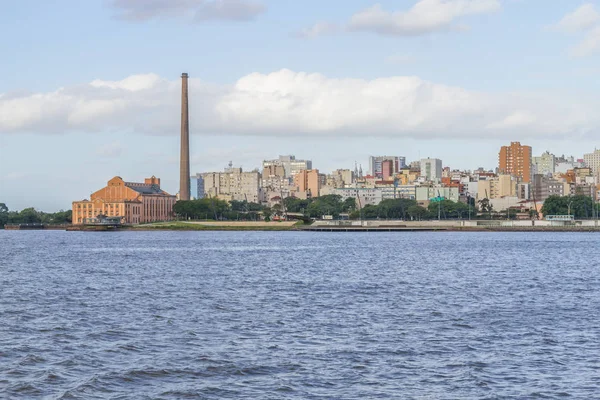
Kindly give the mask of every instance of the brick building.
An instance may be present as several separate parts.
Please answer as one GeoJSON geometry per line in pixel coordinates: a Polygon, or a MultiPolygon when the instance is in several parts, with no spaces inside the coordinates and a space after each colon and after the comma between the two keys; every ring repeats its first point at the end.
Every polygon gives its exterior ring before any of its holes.
{"type": "Polygon", "coordinates": [[[72,202],[73,224],[84,224],[86,218],[94,218],[100,215],[121,217],[122,224],[135,224],[169,220],[173,219],[173,207],[177,198],[160,189],[160,178],[153,177],[145,179],[144,183],[126,182],[121,178],[117,176],[108,181],[107,186],[93,193],[88,200],[76,201],[72,202]]]}
{"type": "Polygon", "coordinates": [[[499,173],[504,174],[511,175],[519,178],[520,182],[531,183],[532,175],[532,148],[529,146],[521,145],[520,142],[511,142],[510,146],[502,146],[499,155],[499,173]]]}

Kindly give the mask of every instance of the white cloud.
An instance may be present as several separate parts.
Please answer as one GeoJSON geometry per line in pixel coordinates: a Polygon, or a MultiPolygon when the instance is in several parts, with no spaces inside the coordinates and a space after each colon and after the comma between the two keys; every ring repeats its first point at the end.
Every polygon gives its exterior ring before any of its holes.
{"type": "Polygon", "coordinates": [[[587,33],[582,41],[570,50],[572,55],[578,57],[584,57],[592,54],[597,52],[600,48],[600,25],[594,28],[587,33]]]}
{"type": "Polygon", "coordinates": [[[566,15],[554,27],[559,30],[572,33],[575,32],[583,31],[592,27],[600,21],[600,15],[596,10],[594,4],[586,3],[566,15]]]}
{"type": "Polygon", "coordinates": [[[578,33],[583,32],[584,35],[580,42],[570,49],[570,54],[575,57],[583,57],[588,56],[600,50],[600,14],[592,3],[586,3],[570,13],[564,16],[553,28],[560,31],[568,33],[578,33]]]}
{"type": "MultiPolygon", "coordinates": [[[[582,137],[589,136],[600,127],[600,119],[595,111],[598,105],[597,99],[571,98],[563,94],[505,94],[477,92],[458,87],[429,82],[413,76],[397,76],[370,80],[329,78],[323,75],[281,70],[268,74],[252,73],[241,78],[233,86],[213,85],[190,78],[190,120],[192,134],[268,136],[280,137],[301,135],[343,137],[354,136],[454,139],[496,137],[559,137],[566,134],[582,137]]],[[[85,85],[63,88],[47,93],[0,95],[0,133],[30,132],[39,134],[73,132],[133,132],[145,134],[177,135],[179,131],[180,103],[180,80],[170,81],[152,74],[130,76],[120,81],[94,81],[85,85]]]]}
{"type": "Polygon", "coordinates": [[[266,7],[261,3],[245,0],[214,0],[203,3],[197,11],[195,19],[197,21],[216,20],[224,20],[245,21],[253,19],[257,16],[265,11],[266,7]]]}
{"type": "Polygon", "coordinates": [[[349,30],[374,32],[379,34],[404,36],[419,35],[442,30],[464,30],[464,25],[455,24],[456,20],[464,16],[495,12],[501,8],[499,0],[419,0],[413,7],[406,11],[391,12],[384,10],[379,3],[353,15],[348,26],[349,30]]]}
{"type": "Polygon", "coordinates": [[[117,11],[117,18],[132,21],[144,21],[159,18],[176,18],[185,19],[191,22],[195,21],[220,20],[243,21],[250,20],[267,10],[264,4],[251,0],[113,0],[108,4],[117,11]]]}
{"type": "Polygon", "coordinates": [[[301,30],[294,35],[301,38],[311,39],[316,37],[334,33],[336,33],[339,29],[338,25],[333,23],[323,22],[319,22],[308,28],[301,30]]]}
{"type": "Polygon", "coordinates": [[[488,128],[494,129],[517,128],[522,128],[532,126],[536,121],[536,117],[528,112],[519,111],[515,111],[515,112],[507,116],[500,121],[493,122],[488,125],[488,128]]]}

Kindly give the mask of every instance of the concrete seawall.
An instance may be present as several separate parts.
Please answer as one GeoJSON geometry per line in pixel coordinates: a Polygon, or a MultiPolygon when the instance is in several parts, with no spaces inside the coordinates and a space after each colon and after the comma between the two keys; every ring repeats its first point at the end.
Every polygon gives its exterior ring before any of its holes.
{"type": "Polygon", "coordinates": [[[600,231],[600,222],[596,220],[562,221],[528,220],[524,221],[478,220],[405,221],[397,220],[378,220],[376,221],[315,221],[312,225],[302,228],[303,230],[320,231],[416,231],[431,230],[466,231],[578,231],[600,231]]]}

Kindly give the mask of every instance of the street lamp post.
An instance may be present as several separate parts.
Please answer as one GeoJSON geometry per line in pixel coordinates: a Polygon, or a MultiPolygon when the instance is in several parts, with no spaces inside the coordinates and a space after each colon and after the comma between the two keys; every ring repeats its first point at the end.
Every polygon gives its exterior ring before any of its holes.
{"type": "Polygon", "coordinates": [[[568,204],[568,214],[570,220],[571,212],[571,205],[573,201],[571,200],[568,204]]]}

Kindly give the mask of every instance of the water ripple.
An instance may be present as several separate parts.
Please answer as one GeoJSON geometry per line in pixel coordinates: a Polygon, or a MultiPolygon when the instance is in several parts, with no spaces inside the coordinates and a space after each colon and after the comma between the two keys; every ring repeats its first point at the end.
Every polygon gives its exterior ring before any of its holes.
{"type": "Polygon", "coordinates": [[[17,399],[379,399],[395,398],[418,399],[592,399],[600,394],[600,286],[599,235],[583,233],[404,233],[357,234],[274,232],[126,232],[103,234],[76,232],[0,232],[0,398],[17,399]]]}

